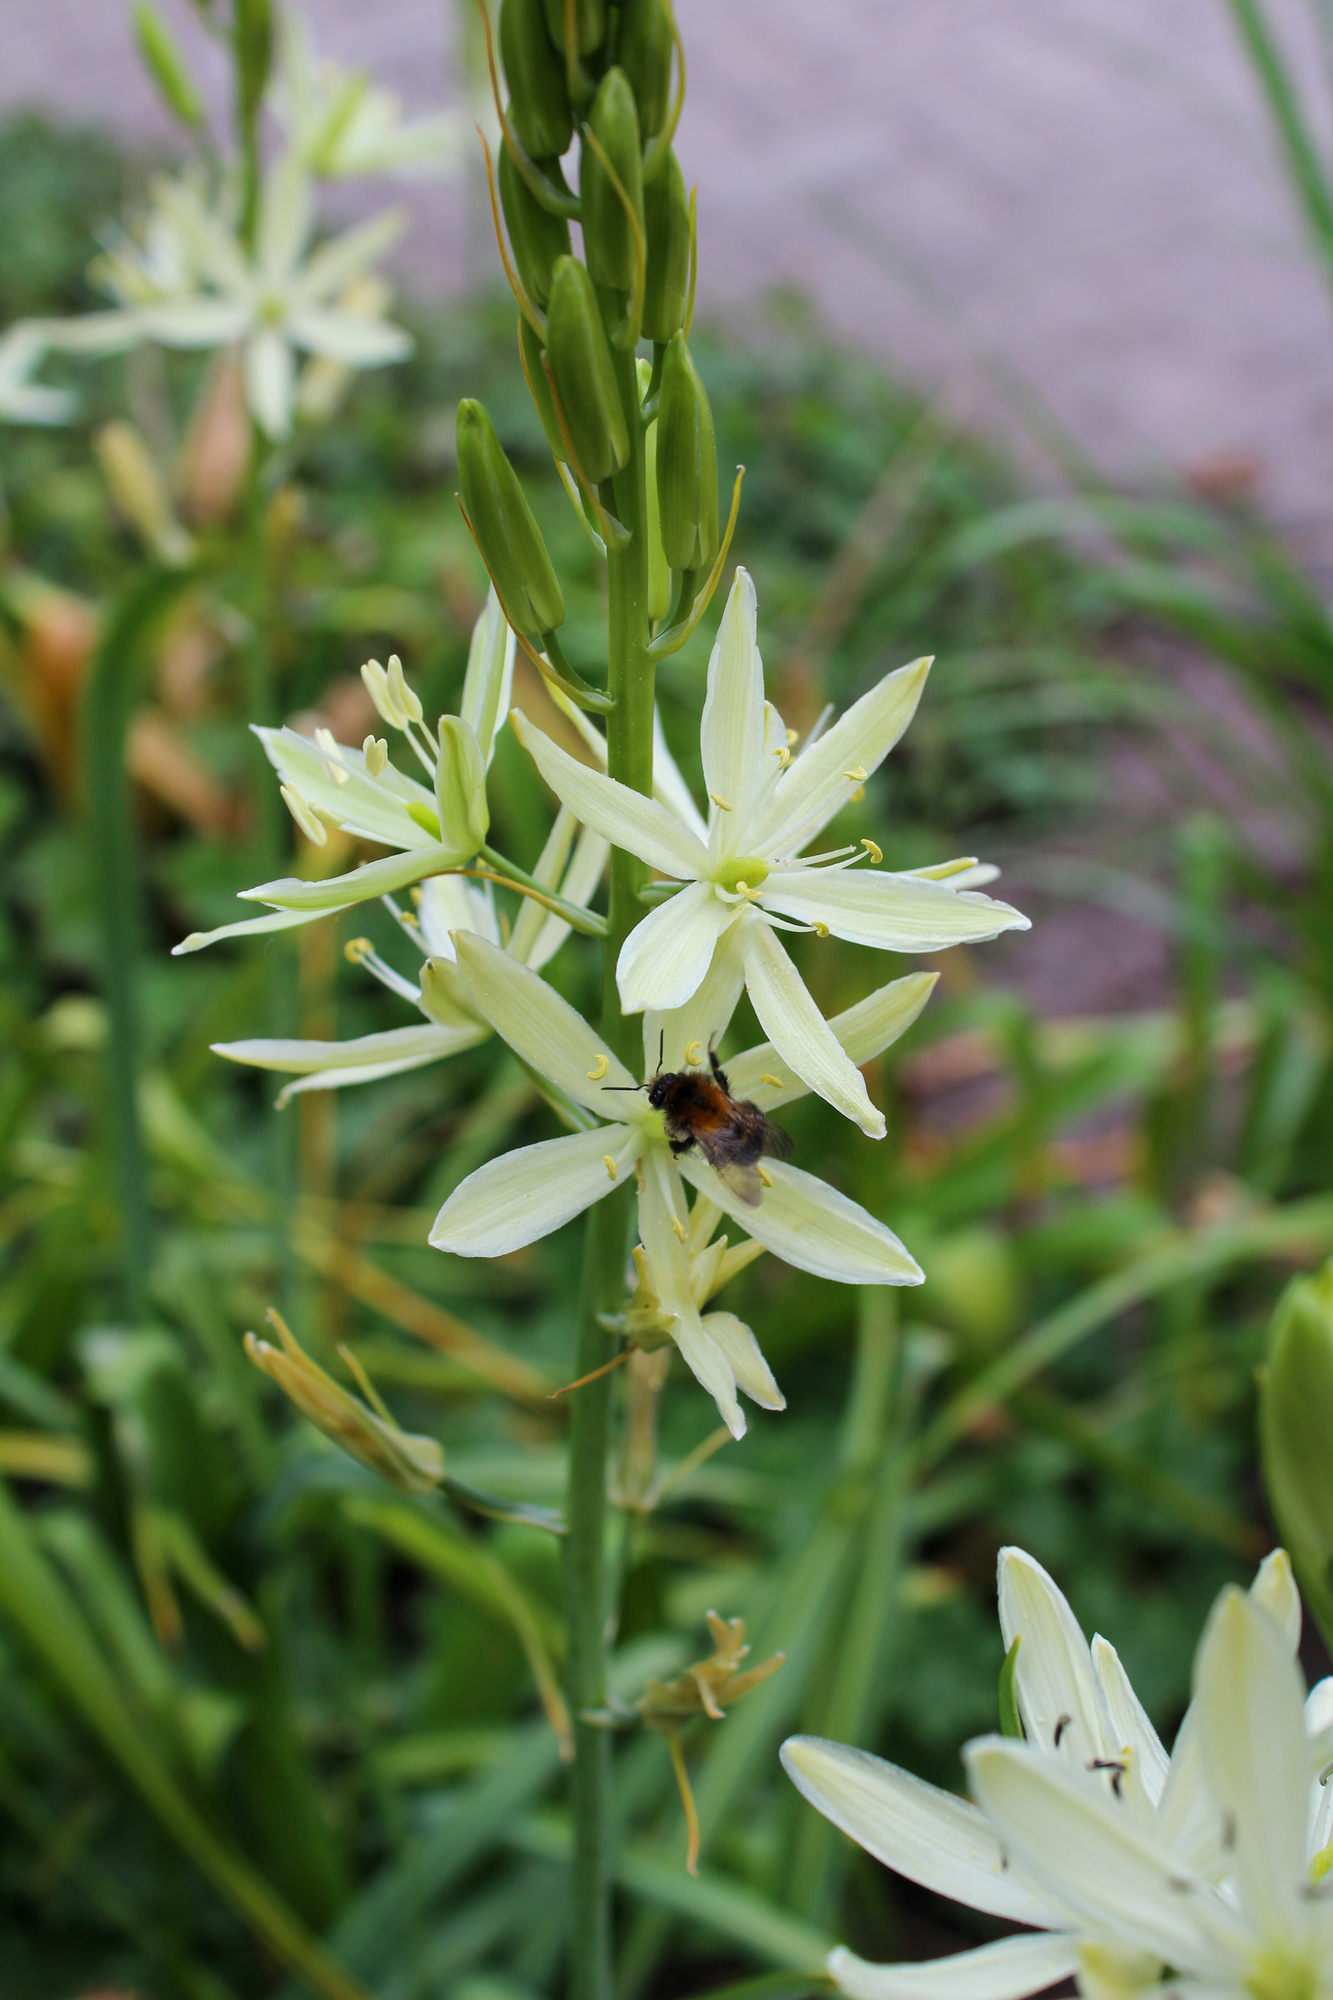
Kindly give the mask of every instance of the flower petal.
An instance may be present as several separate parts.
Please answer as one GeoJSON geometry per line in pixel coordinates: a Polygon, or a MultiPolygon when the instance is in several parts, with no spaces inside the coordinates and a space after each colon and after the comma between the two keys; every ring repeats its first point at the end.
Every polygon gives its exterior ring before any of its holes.
{"type": "Polygon", "coordinates": [[[505,619],[493,586],[489,588],[486,605],[473,626],[459,715],[472,728],[489,769],[497,733],[509,714],[517,639],[505,619]]]}
{"type": "Polygon", "coordinates": [[[964,1752],[973,1792],[1019,1872],[1099,1936],[1132,1941],[1137,1950],[1151,1950],[1181,1973],[1226,1974],[1239,1934],[1239,1922],[1182,1859],[1110,1793],[1109,1787],[1035,1745],[988,1737],[969,1743],[964,1752]]]}
{"type": "Polygon", "coordinates": [[[472,1173],[444,1203],[428,1236],[434,1248],[465,1257],[493,1257],[510,1253],[549,1234],[610,1192],[615,1183],[604,1161],[610,1155],[618,1178],[631,1166],[641,1144],[639,1135],[622,1126],[607,1126],[585,1133],[571,1134],[506,1153],[472,1173]]]}
{"type": "Polygon", "coordinates": [[[203,933],[193,932],[172,949],[172,955],[185,955],[227,938],[274,933],[300,926],[327,915],[335,915],[351,905],[345,902],[328,909],[276,910],[267,915],[235,921],[203,933]]]}
{"type": "Polygon", "coordinates": [[[241,899],[265,902],[282,909],[323,913],[395,891],[432,875],[450,872],[470,857],[440,843],[367,863],[341,876],[312,881],[296,878],[283,878],[240,892],[241,899]]]}
{"type": "Polygon", "coordinates": [[[286,437],[290,428],[294,378],[293,352],[283,332],[274,327],[265,327],[246,342],[243,355],[243,371],[249,408],[256,421],[270,439],[286,437]]]}
{"type": "Polygon", "coordinates": [[[252,730],[283,782],[294,786],[329,819],[352,834],[403,850],[431,846],[431,836],[409,813],[412,804],[434,815],[436,810],[433,792],[398,772],[386,770],[376,779],[367,771],[363,751],[339,745],[335,755],[320,748],[316,741],[288,727],[274,729],[252,724],[252,730]]]}
{"type": "Polygon", "coordinates": [[[808,1086],[873,1138],[883,1137],[886,1128],[883,1115],[870,1101],[863,1077],[820,1012],[774,932],[756,913],[747,912],[742,946],[745,963],[746,986],[760,1022],[786,1063],[808,1086]]]}
{"type": "Polygon", "coordinates": [[[773,871],[759,893],[764,908],[803,922],[822,923],[846,941],[878,948],[913,953],[937,950],[959,943],[989,940],[1008,930],[1030,928],[1029,920],[1010,906],[975,892],[959,892],[924,880],[860,869],[838,871],[820,868],[795,868],[773,871]]]}
{"type": "Polygon", "coordinates": [[[1010,1871],[998,1837],[975,1806],[860,1749],[809,1736],[795,1736],[781,1745],[781,1760],[789,1777],[806,1799],[831,1822],[883,1864],[933,1892],[994,1916],[1044,1927],[1062,1924],[1062,1914],[1010,1871]]]}
{"type": "Polygon", "coordinates": [[[516,709],[511,718],[514,732],[555,794],[574,811],[581,822],[602,834],[607,840],[635,854],[664,875],[687,881],[705,874],[708,855],[702,843],[682,825],[667,808],[570,757],[516,709]]]}
{"type": "Polygon", "coordinates": [[[756,852],[794,857],[851,797],[865,778],[873,774],[912,720],[932,661],[924,657],[887,675],[821,736],[795,756],[766,805],[755,830],[756,852]]]}
{"type": "MultiPolygon", "coordinates": [[[[588,905],[605,871],[609,854],[609,845],[602,836],[591,829],[581,827],[573,856],[560,887],[560,893],[565,900],[583,907],[588,905]]],[[[537,932],[536,938],[525,960],[533,970],[541,970],[570,933],[570,926],[556,915],[546,915],[537,932]]],[[[514,928],[511,950],[521,957],[518,947],[522,918],[529,907],[540,908],[527,899],[514,928]]]]}
{"type": "Polygon", "coordinates": [[[654,740],[653,783],[654,797],[669,808],[684,825],[703,843],[707,842],[708,832],[706,824],[667,745],[659,712],[654,709],[654,740]]]}
{"type": "Polygon", "coordinates": [[[271,164],[264,178],[256,235],[256,258],[268,284],[283,287],[304,248],[313,222],[313,184],[297,149],[291,148],[271,164]]]}
{"type": "Polygon", "coordinates": [[[285,328],[294,345],[352,368],[370,368],[403,360],[412,350],[413,341],[404,329],[380,317],[335,307],[309,307],[291,312],[285,328]]]}
{"type": "Polygon", "coordinates": [[[226,345],[242,336],[250,326],[251,316],[246,305],[230,300],[201,295],[189,295],[144,306],[133,316],[139,337],[147,337],[169,347],[185,349],[226,345]]]}
{"type": "Polygon", "coordinates": [[[924,1274],[896,1236],[866,1210],[818,1178],[779,1161],[768,1160],[763,1165],[770,1182],[758,1207],[747,1206],[703,1160],[691,1154],[678,1159],[679,1172],[704,1196],[743,1226],[756,1241],[791,1265],[836,1282],[901,1285],[922,1283],[924,1274]]]}
{"type": "Polygon", "coordinates": [[[500,932],[491,884],[477,882],[456,873],[432,876],[423,883],[416,910],[420,946],[430,958],[453,960],[455,956],[453,933],[460,930],[472,932],[499,946],[500,932]]]}
{"type": "Polygon", "coordinates": [[[1262,1560],[1248,1594],[1274,1621],[1283,1635],[1289,1652],[1294,1656],[1299,1646],[1302,1626],[1302,1606],[1290,1558],[1285,1549],[1277,1548],[1262,1560]]]}
{"type": "Polygon", "coordinates": [[[705,1051],[722,1039],[744,986],[744,962],[739,943],[740,926],[733,923],[717,942],[704,977],[688,1000],[674,1009],[648,1009],[643,1016],[644,1074],[647,1078],[660,1067],[668,1072],[705,1060],[705,1051]]]}
{"type": "Polygon", "coordinates": [[[1169,1759],[1153,1725],[1137,1696],[1114,1647],[1098,1634],[1091,1643],[1091,1656],[1110,1718],[1113,1740],[1119,1749],[1129,1749],[1135,1758],[1145,1793],[1154,1807],[1161,1801],[1169,1771],[1169,1759]]]}
{"type": "Polygon", "coordinates": [[[617,981],[624,1012],[680,1008],[693,997],[707,974],[718,937],[736,921],[738,910],[718,897],[709,881],[693,882],[649,913],[624,940],[617,963],[617,981]]]}
{"type": "MultiPolygon", "coordinates": [[[[829,1028],[851,1062],[860,1068],[901,1037],[920,1015],[939,977],[936,973],[910,975],[887,983],[862,1001],[828,1020],[829,1028]]],[[[808,1085],[785,1065],[770,1041],[729,1059],[727,1069],[734,1097],[751,1099],[767,1112],[807,1095],[808,1085]],[[778,1076],[778,1084],[764,1082],[765,1075],[778,1076]]]]}
{"type": "Polygon", "coordinates": [[[343,232],[314,251],[297,276],[295,292],[303,306],[339,294],[374,263],[402,233],[407,219],[404,209],[396,208],[385,211],[343,232]]]}
{"type": "Polygon", "coordinates": [[[836,1985],[855,2000],[1017,2000],[1041,1992],[1078,1971],[1079,1951],[1077,1939],[1059,1933],[1015,1936],[965,1952],[912,1963],[877,1965],[864,1961],[841,1946],[828,1955],[827,1968],[836,1985]]]}
{"type": "Polygon", "coordinates": [[[1092,1668],[1088,1644],[1064,1596],[1044,1568],[1021,1549],[1006,1546],[998,1557],[998,1592],[1001,1632],[1006,1649],[1021,1638],[1016,1664],[1015,1691],[1028,1742],[1053,1750],[1083,1769],[1094,1759],[1114,1756],[1120,1746],[1113,1738],[1108,1710],[1092,1668]]]}
{"type": "Polygon", "coordinates": [[[710,817],[710,853],[715,863],[731,854],[752,851],[747,845],[753,808],[762,786],[765,730],[763,670],[756,639],[756,596],[751,576],[738,565],[710,657],[700,739],[705,786],[712,802],[710,817]]]}
{"type": "Polygon", "coordinates": [[[709,1337],[693,1301],[686,1233],[677,1234],[673,1217],[685,1233],[686,1217],[684,1196],[670,1159],[660,1147],[649,1146],[642,1155],[643,1188],[638,1201],[639,1232],[652,1268],[655,1289],[664,1309],[675,1316],[670,1335],[699,1383],[712,1395],[725,1424],[736,1439],[744,1435],[747,1423],[736,1396],[734,1375],[723,1344],[709,1337]]]}
{"type": "Polygon", "coordinates": [[[635,1089],[638,1083],[587,1022],[541,978],[500,949],[471,933],[459,933],[455,940],[460,978],[469,1001],[522,1060],[554,1083],[571,1098],[607,1121],[622,1108],[611,1106],[607,1090],[635,1089]]]}
{"type": "Polygon", "coordinates": [[[701,1324],[704,1334],[722,1351],[739,1387],[760,1407],[771,1410],[784,1410],[786,1402],[759,1347],[751,1328],[729,1311],[717,1311],[702,1315],[701,1324]]]}
{"type": "Polygon", "coordinates": [[[431,1023],[367,1035],[343,1042],[306,1040],[259,1039],[211,1045],[213,1053],[240,1063],[299,1076],[305,1080],[285,1088],[277,1101],[280,1107],[289,1097],[310,1090],[330,1089],[375,1080],[421,1067],[486,1039],[488,1030],[477,1021],[451,1029],[431,1023]]]}
{"type": "Polygon", "coordinates": [[[1206,1779],[1217,1813],[1235,1834],[1231,1860],[1243,1904],[1260,1930],[1277,1939],[1291,1939],[1305,1929],[1309,1911],[1300,1894],[1306,1883],[1306,1843],[1310,1793],[1309,1758],[1300,1675],[1279,1625],[1251,1598],[1231,1586],[1218,1597],[1199,1649],[1195,1703],[1206,1779]]]}

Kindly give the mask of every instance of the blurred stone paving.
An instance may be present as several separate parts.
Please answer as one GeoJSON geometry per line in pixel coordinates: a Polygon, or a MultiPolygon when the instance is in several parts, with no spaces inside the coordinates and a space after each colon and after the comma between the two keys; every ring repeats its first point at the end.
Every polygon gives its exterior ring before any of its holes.
{"type": "MultiPolygon", "coordinates": [[[[1124,476],[1246,483],[1311,556],[1333,562],[1333,304],[1304,250],[1224,0],[676,0],[690,61],[690,90],[677,150],[701,189],[702,303],[730,314],[777,284],[804,289],[843,337],[897,365],[977,421],[1026,437],[994,375],[1013,371],[1097,462],[1124,476]]],[[[123,0],[5,0],[0,105],[34,104],[160,142],[168,126],[136,64],[123,0]]],[[[438,103],[463,40],[464,0],[308,0],[319,45],[372,68],[416,110],[438,103]]],[[[449,187],[411,190],[417,222],[401,264],[406,284],[441,290],[493,269],[478,215],[449,187]]],[[[162,0],[195,47],[184,0],[162,0]]],[[[1278,0],[1297,31],[1308,17],[1301,0],[1278,0]]],[[[1303,75],[1317,83],[1317,51],[1303,48],[1303,75]]]]}

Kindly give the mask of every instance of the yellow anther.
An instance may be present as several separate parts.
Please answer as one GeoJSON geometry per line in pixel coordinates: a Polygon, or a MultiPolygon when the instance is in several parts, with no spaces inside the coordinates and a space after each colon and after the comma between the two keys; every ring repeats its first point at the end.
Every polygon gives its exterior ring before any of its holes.
{"type": "Polygon", "coordinates": [[[815,934],[820,938],[825,940],[830,934],[829,927],[824,923],[816,921],[814,925],[815,934]]]}
{"type": "Polygon", "coordinates": [[[335,783],[341,786],[347,783],[350,775],[341,763],[340,748],[332,734],[327,728],[320,727],[315,730],[315,742],[328,759],[327,771],[335,783]]]}
{"type": "Polygon", "coordinates": [[[877,865],[883,862],[883,851],[876,842],[866,837],[862,837],[861,844],[866,850],[872,863],[877,865]]]}
{"type": "Polygon", "coordinates": [[[609,1071],[609,1061],[606,1053],[600,1053],[596,1058],[593,1068],[587,1072],[587,1079],[591,1082],[600,1082],[609,1071]]]}
{"type": "Polygon", "coordinates": [[[607,1154],[602,1157],[609,1179],[614,1182],[617,1176],[617,1166],[613,1156],[607,1154]]]}
{"type": "Polygon", "coordinates": [[[850,796],[849,803],[859,803],[865,799],[865,788],[863,784],[857,786],[850,796]]]}
{"type": "Polygon", "coordinates": [[[785,1087],[783,1080],[769,1073],[764,1073],[761,1077],[761,1082],[773,1088],[780,1089],[785,1087]]]}
{"type": "Polygon", "coordinates": [[[687,1231],[679,1218],[673,1212],[672,1221],[673,1229],[679,1241],[683,1244],[687,1241],[687,1231]]]}
{"type": "Polygon", "coordinates": [[[374,955],[374,949],[370,940],[364,937],[357,937],[347,941],[344,947],[344,955],[348,962],[354,964],[363,964],[374,955]]]}
{"type": "Polygon", "coordinates": [[[685,1061],[687,1065],[697,1065],[703,1062],[703,1046],[698,1040],[693,1040],[688,1044],[685,1054],[685,1061]]]}
{"type": "Polygon", "coordinates": [[[867,776],[866,771],[860,765],[842,773],[845,779],[857,783],[865,782],[867,776]]]}
{"type": "Polygon", "coordinates": [[[419,921],[414,911],[402,911],[400,915],[400,920],[403,925],[419,932],[420,926],[419,921]]]}
{"type": "Polygon", "coordinates": [[[777,747],[773,752],[784,769],[791,761],[791,752],[789,747],[783,745],[777,747]]]}
{"type": "Polygon", "coordinates": [[[710,792],[709,796],[713,803],[721,810],[728,812],[732,812],[732,806],[718,794],[710,792]]]}
{"type": "Polygon", "coordinates": [[[766,1188],[771,1189],[773,1185],[773,1181],[771,1175],[762,1164],[756,1165],[756,1172],[761,1183],[766,1188]]]}
{"type": "Polygon", "coordinates": [[[298,828],[314,845],[321,846],[326,844],[328,836],[327,829],[317,816],[312,806],[296,788],[285,784],[280,786],[280,794],[298,828]]]}
{"type": "Polygon", "coordinates": [[[387,664],[387,681],[393,701],[412,722],[421,723],[424,713],[420,699],[406,683],[399,655],[391,654],[387,664]]]}
{"type": "Polygon", "coordinates": [[[388,765],[388,748],[386,739],[378,739],[372,734],[364,738],[363,749],[367,773],[373,777],[382,774],[388,765]]]}
{"type": "Polygon", "coordinates": [[[791,728],[787,728],[786,733],[787,744],[789,748],[793,748],[799,739],[799,732],[791,728]]]}
{"type": "Polygon", "coordinates": [[[637,1191],[640,1195],[646,1194],[646,1181],[641,1162],[637,1160],[634,1162],[637,1191]]]}
{"type": "Polygon", "coordinates": [[[423,892],[420,885],[416,885],[411,888],[410,894],[412,902],[419,907],[423,897],[423,892]]]}

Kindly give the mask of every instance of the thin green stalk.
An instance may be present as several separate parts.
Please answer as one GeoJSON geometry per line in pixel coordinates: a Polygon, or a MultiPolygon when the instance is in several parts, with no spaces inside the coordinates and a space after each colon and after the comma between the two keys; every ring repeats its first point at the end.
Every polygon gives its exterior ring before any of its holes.
{"type": "MultiPolygon", "coordinates": [[[[572,2000],[609,2000],[611,1989],[610,1899],[611,1739],[607,1732],[580,1719],[605,1705],[609,1616],[606,1561],[607,1461],[613,1380],[606,1374],[579,1391],[571,1401],[567,1500],[566,1581],[569,1629],[570,1706],[575,1730],[570,1810],[574,1837],[572,1888],[572,2000]]],[[[616,511],[630,535],[623,547],[608,549],[608,684],[615,703],[607,718],[609,775],[646,795],[652,794],[653,674],[648,645],[645,467],[634,358],[616,353],[614,363],[631,441],[631,460],[615,483],[616,511]]],[[[631,1212],[628,1185],[592,1207],[586,1225],[575,1378],[590,1374],[613,1358],[616,1343],[600,1318],[622,1304],[631,1212]]],[[[608,928],[603,947],[603,1032],[606,1042],[633,1070],[641,1058],[639,1019],[622,1015],[615,974],[620,946],[643,914],[637,897],[648,871],[635,855],[611,850],[608,928]]]]}
{"type": "Polygon", "coordinates": [[[90,847],[101,936],[102,981],[110,1022],[107,1060],[115,1178],[120,1212],[124,1310],[132,1322],[143,1318],[151,1239],[145,1160],[138,1110],[138,1057],[137,965],[141,943],[141,892],[124,745],[149,637],[183,590],[187,578],[179,571],[154,567],[137,579],[112,610],[91,667],[83,716],[91,840],[90,847]]]}

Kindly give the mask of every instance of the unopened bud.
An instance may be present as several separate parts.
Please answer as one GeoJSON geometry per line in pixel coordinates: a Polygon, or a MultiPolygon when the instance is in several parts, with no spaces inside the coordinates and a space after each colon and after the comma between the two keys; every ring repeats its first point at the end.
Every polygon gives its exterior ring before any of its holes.
{"type": "Polygon", "coordinates": [[[140,53],[169,109],[186,127],[197,128],[203,123],[203,112],[199,96],[183,56],[167,24],[148,0],[136,0],[133,12],[135,34],[140,53]]]}
{"type": "Polygon", "coordinates": [[[568,224],[563,217],[552,215],[544,209],[522,176],[507,141],[501,144],[499,168],[500,196],[514,258],[522,284],[538,306],[544,308],[548,302],[555,263],[563,255],[570,255],[571,243],[568,224]]]}
{"type": "MultiPolygon", "coordinates": [[[[606,0],[576,0],[575,12],[578,53],[585,56],[598,48],[604,39],[606,30],[606,0]]],[[[566,49],[565,26],[565,0],[544,0],[544,10],[547,29],[551,40],[562,55],[566,49]]]]}
{"type": "Polygon", "coordinates": [[[1296,1562],[1323,1577],[1333,1561],[1333,1312],[1333,1258],[1314,1275],[1291,1282],[1279,1301],[1270,1324],[1267,1362],[1260,1393],[1260,1436],[1268,1497],[1277,1525],[1296,1562]]]}
{"type": "MultiPolygon", "coordinates": [[[[596,283],[629,292],[636,277],[636,251],[633,227],[626,206],[595,146],[585,142],[581,151],[580,174],[581,216],[584,250],[589,272],[596,283]]],[[[641,225],[644,207],[640,129],[633,92],[622,68],[610,69],[599,83],[588,122],[641,225]]]]}
{"type": "Polygon", "coordinates": [[[232,46],[242,111],[247,117],[257,110],[265,95],[271,68],[273,44],[273,16],[271,0],[233,0],[232,46]]]}
{"type": "Polygon", "coordinates": [[[568,149],[572,135],[572,117],[567,94],[564,63],[547,32],[541,0],[502,0],[499,29],[502,60],[510,94],[508,114],[523,148],[535,160],[560,157],[568,149]]]}
{"type": "Polygon", "coordinates": [[[422,721],[424,713],[420,699],[406,682],[399,655],[392,654],[387,665],[387,680],[392,700],[401,713],[411,722],[418,723],[422,721]]]}
{"type": "Polygon", "coordinates": [[[617,62],[624,71],[634,93],[642,136],[645,142],[658,134],[666,124],[670,97],[673,42],[670,19],[664,0],[625,0],[621,10],[617,48],[617,62]]]}
{"type": "Polygon", "coordinates": [[[503,606],[516,631],[527,635],[545,633],[564,623],[564,601],[539,528],[490,419],[480,403],[467,398],[459,404],[457,420],[457,456],[461,497],[480,551],[503,606]]]}
{"type": "Polygon", "coordinates": [[[548,310],[547,354],[573,448],[584,476],[595,485],[623,469],[629,458],[629,441],[624,410],[617,389],[609,347],[589,273],[573,256],[559,260],[555,271],[548,310]]]}
{"type": "MultiPolygon", "coordinates": [[[[647,427],[644,434],[646,509],[645,535],[648,564],[648,615],[651,623],[665,618],[670,606],[670,574],[661,539],[656,473],[657,422],[653,421],[647,427]]],[[[644,394],[650,375],[648,364],[640,359],[638,366],[640,394],[644,394]]]]}
{"type": "Polygon", "coordinates": [[[709,402],[681,331],[669,343],[663,365],[657,420],[657,482],[662,540],[667,560],[673,570],[698,570],[713,563],[719,544],[716,444],[709,402]]]}
{"type": "Polygon", "coordinates": [[[435,776],[435,791],[442,841],[461,854],[471,856],[482,847],[489,829],[485,760],[473,729],[457,716],[442,716],[439,728],[439,752],[435,776]]]}
{"type": "Polygon", "coordinates": [[[563,440],[543,359],[543,348],[537,333],[525,315],[520,312],[518,326],[522,367],[548,446],[557,460],[564,462],[567,458],[568,449],[563,440]]]}
{"type": "Polygon", "coordinates": [[[690,255],[689,205],[682,172],[674,152],[669,149],[663,167],[644,189],[644,216],[647,262],[641,331],[645,338],[664,345],[682,328],[688,287],[690,255]]]}

